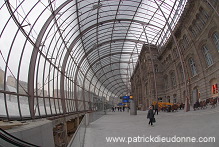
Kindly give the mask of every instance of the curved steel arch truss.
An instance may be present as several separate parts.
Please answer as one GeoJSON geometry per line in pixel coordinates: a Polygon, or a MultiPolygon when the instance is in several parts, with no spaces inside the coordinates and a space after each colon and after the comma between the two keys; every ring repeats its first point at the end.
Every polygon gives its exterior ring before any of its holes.
{"type": "Polygon", "coordinates": [[[129,95],[130,89],[130,78],[137,63],[140,52],[143,44],[148,44],[155,45],[159,47],[165,44],[181,15],[188,0],[164,0],[160,1],[150,0],[123,0],[119,1],[115,0],[108,1],[98,0],[87,1],[81,0],[50,0],[46,1],[10,0],[6,0],[0,3],[0,18],[1,22],[0,27],[0,42],[1,46],[0,55],[0,103],[4,111],[0,112],[0,116],[9,119],[31,119],[72,113],[72,112],[88,110],[94,107],[89,105],[94,103],[94,98],[104,98],[108,101],[110,97],[118,98],[122,95],[129,95]]]}

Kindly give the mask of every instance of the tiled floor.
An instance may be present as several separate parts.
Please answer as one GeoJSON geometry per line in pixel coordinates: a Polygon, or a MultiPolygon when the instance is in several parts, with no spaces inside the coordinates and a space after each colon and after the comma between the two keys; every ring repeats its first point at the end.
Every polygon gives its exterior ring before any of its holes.
{"type": "Polygon", "coordinates": [[[131,115],[127,112],[111,112],[92,123],[87,127],[85,138],[85,147],[219,147],[219,106],[215,107],[217,108],[211,109],[210,107],[204,110],[201,110],[185,112],[182,109],[177,112],[161,112],[155,116],[157,122],[155,123],[154,127],[149,126],[146,117],[147,111],[138,111],[138,115],[131,115]],[[200,142],[187,143],[159,142],[155,142],[151,143],[146,142],[150,136],[153,137],[158,137],[154,141],[158,138],[165,137],[196,137],[197,140],[199,136],[200,137],[215,137],[215,143],[198,143],[200,142]],[[112,142],[110,143],[106,141],[106,137],[126,137],[124,142],[112,142]],[[128,144],[128,139],[135,141],[128,144]]]}

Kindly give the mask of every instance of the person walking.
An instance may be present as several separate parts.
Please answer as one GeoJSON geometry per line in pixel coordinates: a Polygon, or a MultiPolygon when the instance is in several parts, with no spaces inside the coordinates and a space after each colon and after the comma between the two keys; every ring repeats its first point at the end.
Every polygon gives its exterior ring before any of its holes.
{"type": "Polygon", "coordinates": [[[127,107],[127,112],[129,112],[130,108],[130,106],[127,107]]]}
{"type": "Polygon", "coordinates": [[[158,116],[158,103],[156,103],[155,106],[155,113],[156,115],[156,111],[158,116]]]}
{"type": "Polygon", "coordinates": [[[115,109],[113,105],[112,108],[112,112],[115,112],[115,109]]]}
{"type": "Polygon", "coordinates": [[[148,120],[149,118],[149,123],[148,123],[150,126],[150,123],[152,127],[153,125],[154,117],[154,113],[151,105],[149,108],[149,110],[147,116],[148,120]]]}

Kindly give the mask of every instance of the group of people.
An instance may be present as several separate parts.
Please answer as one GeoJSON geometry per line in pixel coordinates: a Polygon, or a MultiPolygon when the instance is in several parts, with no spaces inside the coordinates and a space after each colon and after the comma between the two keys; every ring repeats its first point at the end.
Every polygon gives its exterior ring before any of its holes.
{"type": "Polygon", "coordinates": [[[121,107],[120,106],[116,107],[112,106],[112,112],[115,112],[116,110],[116,109],[121,112],[124,112],[126,108],[129,112],[130,107],[123,107],[125,106],[121,107]]]}

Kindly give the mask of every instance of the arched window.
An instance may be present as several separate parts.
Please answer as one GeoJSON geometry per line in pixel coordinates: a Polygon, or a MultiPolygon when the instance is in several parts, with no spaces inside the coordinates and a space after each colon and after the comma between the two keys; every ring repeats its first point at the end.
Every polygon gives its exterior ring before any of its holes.
{"type": "Polygon", "coordinates": [[[213,40],[217,50],[218,50],[219,53],[219,33],[217,32],[216,31],[213,35],[213,40]]]}
{"type": "Polygon", "coordinates": [[[202,48],[204,56],[205,56],[205,59],[208,66],[212,65],[213,64],[213,60],[208,48],[205,44],[202,48]]]}
{"type": "Polygon", "coordinates": [[[192,57],[191,59],[190,57],[189,62],[190,66],[192,75],[195,76],[193,75],[197,75],[197,72],[195,63],[192,57]]]}

